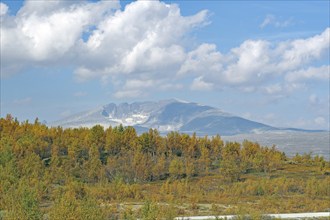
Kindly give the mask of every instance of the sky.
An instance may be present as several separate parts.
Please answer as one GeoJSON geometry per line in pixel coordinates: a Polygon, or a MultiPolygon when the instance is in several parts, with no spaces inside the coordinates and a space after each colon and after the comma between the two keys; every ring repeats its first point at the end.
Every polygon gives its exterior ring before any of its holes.
{"type": "Polygon", "coordinates": [[[30,0],[26,1],[4,0],[0,2],[1,36],[1,118],[9,113],[21,120],[38,118],[50,122],[83,111],[92,109],[110,103],[116,103],[142,101],[155,101],[174,98],[216,107],[233,114],[252,120],[280,127],[292,127],[308,129],[329,129],[329,88],[330,2],[326,1],[173,1],[88,1],[84,0],[68,1],[62,0],[42,1],[30,0]]]}

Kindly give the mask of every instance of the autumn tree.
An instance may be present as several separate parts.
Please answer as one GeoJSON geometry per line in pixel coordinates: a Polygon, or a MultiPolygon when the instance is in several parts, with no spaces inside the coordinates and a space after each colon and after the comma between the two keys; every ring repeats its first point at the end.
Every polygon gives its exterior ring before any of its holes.
{"type": "Polygon", "coordinates": [[[220,163],[220,172],[227,178],[231,181],[238,181],[242,172],[241,160],[240,149],[240,144],[238,143],[227,142],[222,150],[222,155],[221,157],[222,159],[220,163]]]}

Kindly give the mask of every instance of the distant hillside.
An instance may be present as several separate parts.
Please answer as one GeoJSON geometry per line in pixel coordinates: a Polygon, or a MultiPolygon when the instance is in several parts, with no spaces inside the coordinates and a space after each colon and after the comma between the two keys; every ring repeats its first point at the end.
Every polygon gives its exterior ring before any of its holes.
{"type": "Polygon", "coordinates": [[[224,112],[219,109],[212,107],[190,102],[181,101],[174,99],[170,100],[164,100],[157,102],[135,102],[130,104],[126,103],[122,103],[118,105],[111,103],[102,107],[70,116],[64,119],[48,124],[51,126],[74,127],[90,127],[99,124],[105,127],[114,126],[121,124],[125,126],[134,126],[139,133],[146,131],[150,128],[156,128],[162,133],[166,133],[172,131],[178,131],[188,133],[196,132],[199,136],[205,134],[212,135],[216,134],[229,135],[252,133],[259,133],[267,131],[284,130],[299,130],[297,129],[281,129],[257,122],[249,120],[224,112]]]}

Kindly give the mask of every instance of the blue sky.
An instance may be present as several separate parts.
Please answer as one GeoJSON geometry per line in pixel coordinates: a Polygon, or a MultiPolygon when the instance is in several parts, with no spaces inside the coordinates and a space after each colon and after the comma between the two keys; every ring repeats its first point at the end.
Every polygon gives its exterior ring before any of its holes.
{"type": "Polygon", "coordinates": [[[294,127],[312,129],[329,129],[329,1],[155,1],[30,1],[17,1],[7,0],[1,2],[1,117],[10,113],[21,120],[38,118],[48,121],[56,120],[74,113],[91,109],[112,102],[116,103],[176,98],[217,107],[225,111],[250,119],[280,127],[294,127]]]}

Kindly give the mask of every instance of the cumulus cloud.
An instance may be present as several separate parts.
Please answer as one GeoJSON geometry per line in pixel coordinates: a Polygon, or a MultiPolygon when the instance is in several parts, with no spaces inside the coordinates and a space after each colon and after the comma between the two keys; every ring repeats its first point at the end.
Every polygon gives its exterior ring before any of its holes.
{"type": "Polygon", "coordinates": [[[182,75],[189,74],[199,75],[207,71],[208,74],[214,74],[218,73],[222,71],[222,64],[224,60],[223,55],[216,49],[216,45],[212,44],[208,44],[204,43],[196,48],[196,49],[188,53],[186,58],[182,65],[181,66],[178,72],[178,75],[182,75]]]}
{"type": "MultiPolygon", "coordinates": [[[[1,69],[3,76],[14,74],[29,66],[52,65],[75,65],[75,78],[79,81],[85,81],[92,78],[99,78],[102,82],[117,81],[129,87],[131,82],[126,78],[134,78],[138,80],[153,79],[162,79],[167,88],[171,78],[175,77],[176,73],[188,56],[183,40],[191,30],[207,24],[208,11],[204,10],[190,16],[182,16],[177,4],[167,4],[157,1],[138,1],[127,4],[124,9],[119,9],[119,1],[100,1],[96,2],[76,1],[62,1],[58,0],[53,2],[35,1],[26,1],[15,17],[9,18],[2,23],[1,30],[1,54],[7,54],[1,57],[2,64],[1,69]]],[[[7,9],[4,3],[1,7],[1,13],[5,14],[7,9]]]]}
{"type": "Polygon", "coordinates": [[[269,69],[271,68],[270,47],[268,42],[259,40],[258,41],[248,40],[240,44],[240,47],[232,49],[230,54],[228,55],[230,60],[226,66],[223,76],[226,82],[232,84],[236,84],[247,83],[253,79],[253,84],[261,80],[265,75],[269,73],[269,69]]]}
{"type": "MultiPolygon", "coordinates": [[[[186,40],[191,32],[208,24],[208,11],[204,10],[189,16],[183,16],[178,5],[155,1],[137,1],[127,4],[125,8],[120,8],[120,1],[73,1],[55,0],[50,2],[42,1],[27,1],[14,17],[7,14],[8,8],[5,4],[1,2],[1,55],[1,70],[2,76],[9,76],[20,71],[24,68],[53,65],[74,67],[74,75],[77,80],[82,82],[93,78],[101,80],[104,84],[111,83],[115,90],[114,96],[120,98],[127,96],[143,95],[152,90],[177,89],[187,88],[205,91],[230,87],[237,88],[244,92],[259,91],[269,95],[286,91],[290,91],[298,88],[301,81],[328,79],[325,72],[330,66],[312,66],[313,62],[322,59],[329,51],[329,27],[320,34],[304,39],[297,39],[274,43],[269,41],[257,39],[248,39],[226,53],[222,53],[218,50],[216,45],[208,42],[202,43],[193,48],[187,46],[186,40]],[[270,83],[276,78],[276,84],[270,83]]],[[[276,24],[276,17],[268,16],[261,26],[274,25],[280,26],[285,24],[276,24]]]]}
{"type": "Polygon", "coordinates": [[[189,17],[183,17],[178,6],[173,4],[169,5],[158,1],[137,1],[126,6],[125,10],[116,12],[114,16],[109,16],[102,21],[93,32],[86,43],[82,46],[83,54],[87,55],[83,59],[94,62],[87,62],[86,68],[89,70],[86,74],[78,71],[78,76],[82,78],[86,78],[90,77],[90,72],[95,72],[95,76],[100,74],[105,78],[110,77],[116,74],[132,75],[138,75],[142,78],[158,78],[169,77],[169,74],[175,74],[175,70],[180,67],[186,56],[185,49],[182,45],[182,38],[191,30],[197,26],[204,24],[207,14],[206,10],[189,17]]]}
{"type": "Polygon", "coordinates": [[[287,42],[283,42],[279,44],[277,50],[281,54],[281,58],[280,62],[278,66],[280,69],[287,70],[298,68],[303,65],[309,63],[314,60],[320,59],[324,55],[329,55],[330,28],[326,28],[325,31],[318,35],[305,39],[298,39],[287,42]]]}
{"type": "Polygon", "coordinates": [[[16,63],[38,65],[45,63],[55,63],[61,61],[66,60],[72,56],[76,56],[76,49],[81,41],[82,34],[92,25],[95,25],[118,6],[114,1],[102,1],[93,3],[66,1],[26,1],[24,5],[18,12],[16,17],[8,18],[3,21],[1,27],[1,53],[6,55],[1,57],[2,64],[2,74],[9,75],[13,73],[16,63]]]}
{"type": "Polygon", "coordinates": [[[234,87],[239,88],[244,91],[256,86],[260,88],[259,90],[268,94],[272,94],[280,92],[289,92],[301,88],[300,81],[308,82],[312,80],[329,80],[329,65],[317,66],[311,66],[313,62],[321,59],[325,57],[329,54],[329,47],[330,37],[329,39],[330,28],[326,28],[321,34],[305,39],[298,39],[274,43],[263,40],[246,40],[239,46],[230,50],[227,54],[222,54],[215,49],[215,45],[202,46],[209,49],[200,50],[200,47],[190,53],[194,59],[188,58],[177,74],[188,73],[198,76],[203,76],[204,83],[212,83],[222,88],[227,87],[234,87]],[[280,82],[274,85],[266,85],[275,80],[280,82]]]}

